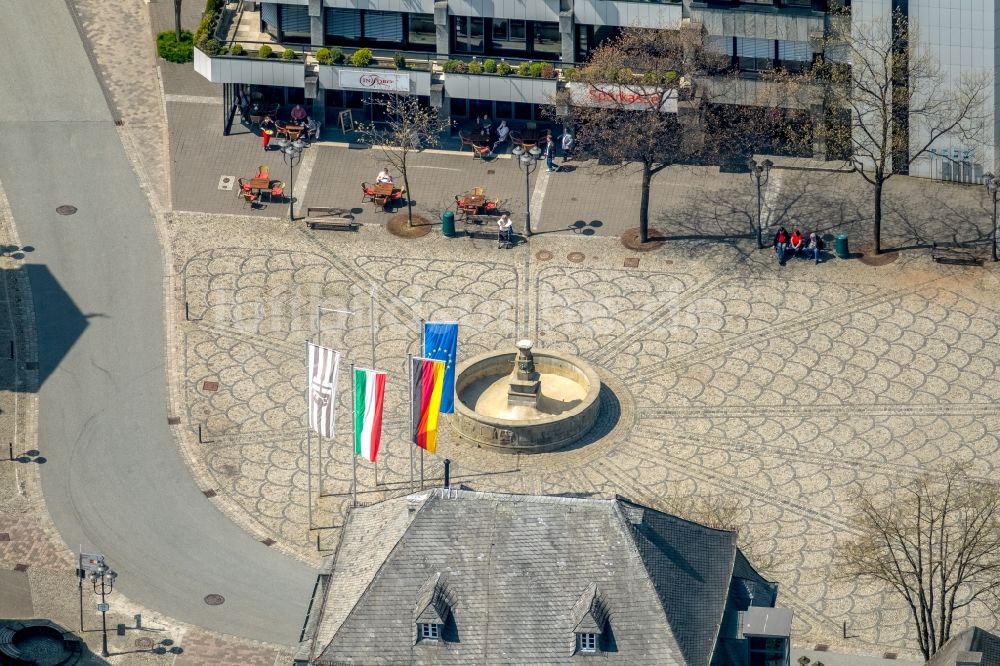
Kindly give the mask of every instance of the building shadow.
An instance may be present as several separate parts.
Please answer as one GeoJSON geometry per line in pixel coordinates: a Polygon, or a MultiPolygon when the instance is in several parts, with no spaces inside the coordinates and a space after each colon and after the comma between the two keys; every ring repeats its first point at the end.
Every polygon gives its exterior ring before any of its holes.
{"type": "Polygon", "coordinates": [[[89,318],[103,315],[82,313],[62,286],[45,265],[26,264],[13,269],[2,269],[2,276],[7,289],[12,318],[24,316],[23,300],[30,297],[34,305],[35,319],[33,328],[37,333],[37,359],[30,355],[28,342],[20,337],[24,326],[16,326],[14,331],[4,330],[6,339],[0,339],[0,389],[23,392],[37,390],[57,368],[87,328],[89,318]],[[28,376],[37,371],[38,382],[28,382],[28,376]]]}

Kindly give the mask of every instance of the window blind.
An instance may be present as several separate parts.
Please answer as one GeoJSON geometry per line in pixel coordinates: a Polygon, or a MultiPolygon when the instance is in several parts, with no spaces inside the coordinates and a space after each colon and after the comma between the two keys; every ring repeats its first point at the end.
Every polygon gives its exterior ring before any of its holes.
{"type": "Polygon", "coordinates": [[[778,56],[779,60],[810,62],[812,61],[812,49],[809,42],[779,40],[778,45],[778,56]]]}
{"type": "Polygon", "coordinates": [[[261,20],[265,23],[276,28],[278,27],[278,5],[273,3],[262,3],[260,11],[261,13],[261,20]]]}
{"type": "Polygon", "coordinates": [[[402,14],[394,12],[372,11],[366,11],[364,18],[364,32],[366,39],[388,42],[402,42],[403,37],[402,14]]]}
{"type": "Polygon", "coordinates": [[[281,26],[282,32],[291,33],[310,33],[310,19],[307,7],[302,5],[281,5],[281,26]]]}
{"type": "Polygon", "coordinates": [[[326,8],[326,34],[349,39],[360,39],[361,35],[361,16],[358,10],[326,8]]]}
{"type": "Polygon", "coordinates": [[[742,58],[750,58],[772,60],[774,59],[774,41],[765,39],[739,37],[737,40],[737,55],[742,58]]]}

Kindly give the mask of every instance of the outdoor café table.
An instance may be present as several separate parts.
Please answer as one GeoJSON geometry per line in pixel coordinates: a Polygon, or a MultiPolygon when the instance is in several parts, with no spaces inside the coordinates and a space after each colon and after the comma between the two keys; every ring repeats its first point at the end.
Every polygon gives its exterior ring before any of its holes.
{"type": "Polygon", "coordinates": [[[484,206],[486,202],[486,199],[484,195],[476,195],[470,192],[467,192],[459,197],[459,201],[463,207],[473,207],[480,208],[484,206]]]}
{"type": "Polygon", "coordinates": [[[270,189],[270,180],[267,178],[254,178],[249,181],[249,186],[252,191],[256,190],[257,191],[266,190],[270,189]]]}
{"type": "Polygon", "coordinates": [[[485,145],[490,143],[490,136],[489,132],[483,131],[472,132],[469,136],[469,138],[474,144],[485,145]]]}
{"type": "Polygon", "coordinates": [[[392,195],[395,188],[392,183],[384,183],[380,184],[373,185],[373,190],[374,196],[379,197],[387,198],[392,195]]]}

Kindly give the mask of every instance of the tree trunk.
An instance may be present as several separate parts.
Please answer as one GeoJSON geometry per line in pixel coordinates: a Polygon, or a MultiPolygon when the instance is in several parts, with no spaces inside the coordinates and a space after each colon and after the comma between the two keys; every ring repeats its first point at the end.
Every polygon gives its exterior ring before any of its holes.
{"type": "Polygon", "coordinates": [[[876,173],[875,179],[876,183],[874,187],[874,215],[873,226],[874,254],[881,254],[881,238],[882,204],[882,200],[884,181],[880,174],[876,173]]]}
{"type": "Polygon", "coordinates": [[[409,184],[408,183],[407,171],[404,165],[401,170],[402,172],[404,188],[404,196],[406,197],[406,201],[408,217],[408,227],[412,227],[413,223],[412,217],[413,218],[409,184]]]}
{"type": "Polygon", "coordinates": [[[175,18],[175,31],[176,41],[179,43],[181,40],[181,10],[182,0],[174,0],[175,18]]]}
{"type": "Polygon", "coordinates": [[[643,167],[641,193],[640,208],[640,242],[644,244],[649,241],[649,199],[652,171],[651,164],[647,161],[643,161],[643,167]]]}

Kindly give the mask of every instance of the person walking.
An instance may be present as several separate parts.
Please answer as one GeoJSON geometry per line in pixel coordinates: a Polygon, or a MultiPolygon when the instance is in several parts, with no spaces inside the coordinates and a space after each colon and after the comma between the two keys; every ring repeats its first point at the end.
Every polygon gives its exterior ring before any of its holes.
{"type": "Polygon", "coordinates": [[[275,122],[269,115],[265,115],[260,124],[262,138],[263,150],[267,152],[270,139],[275,133],[277,127],[275,122]]]}
{"type": "Polygon", "coordinates": [[[497,220],[498,228],[498,249],[503,248],[510,248],[512,244],[512,221],[508,213],[504,212],[497,220]]]}
{"type": "Polygon", "coordinates": [[[571,159],[575,141],[568,128],[564,128],[563,133],[559,136],[562,150],[562,163],[564,163],[571,159]]]}
{"type": "Polygon", "coordinates": [[[558,167],[555,166],[553,161],[555,156],[555,145],[551,135],[546,135],[546,142],[544,151],[547,167],[547,171],[552,172],[558,171],[558,167]]]}

